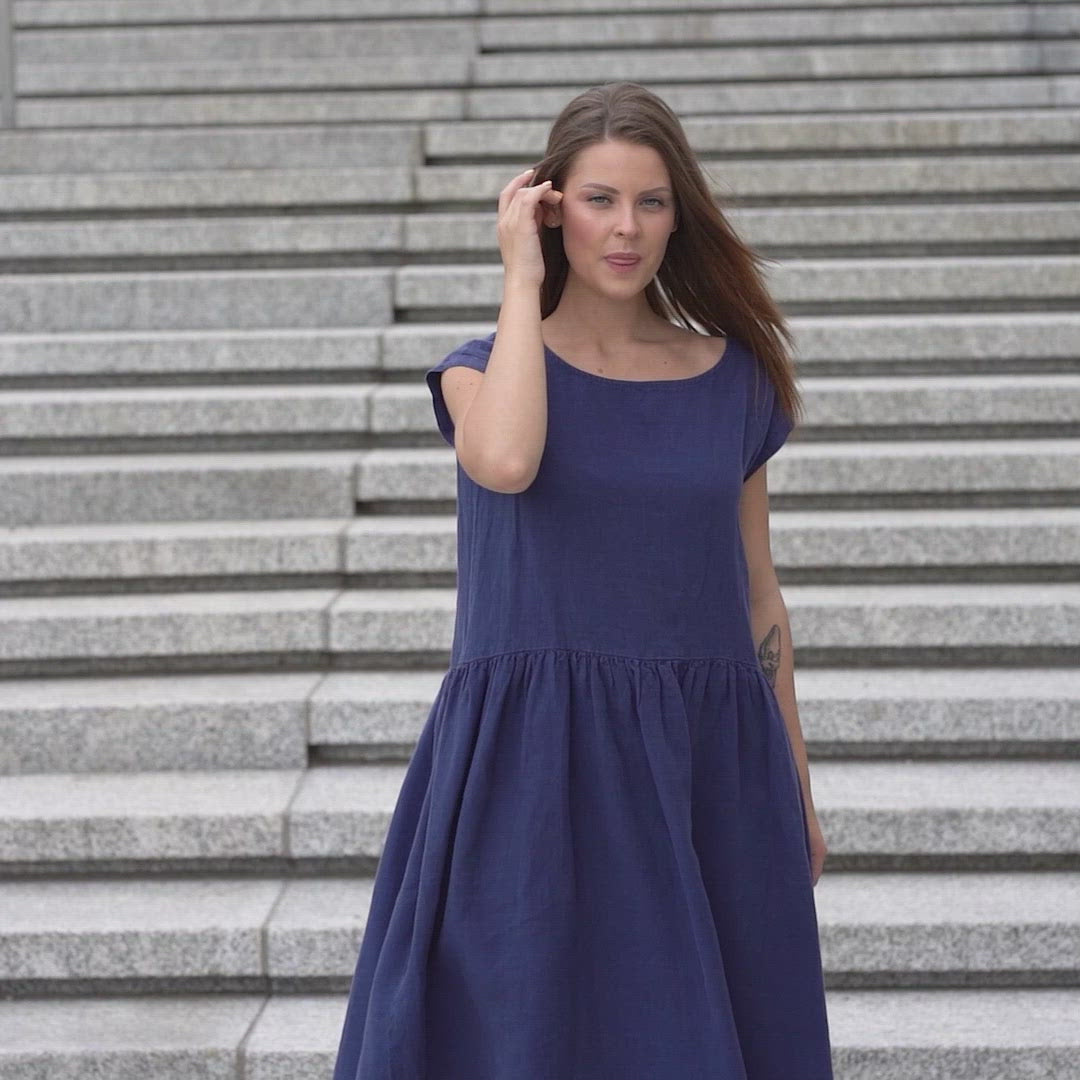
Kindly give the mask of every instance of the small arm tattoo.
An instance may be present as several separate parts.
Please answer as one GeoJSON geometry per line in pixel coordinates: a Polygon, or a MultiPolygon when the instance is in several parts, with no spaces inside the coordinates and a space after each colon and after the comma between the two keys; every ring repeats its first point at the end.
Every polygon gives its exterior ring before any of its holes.
{"type": "Polygon", "coordinates": [[[762,669],[770,685],[775,689],[776,678],[780,662],[780,629],[778,624],[773,624],[758,648],[758,657],[762,669]]]}

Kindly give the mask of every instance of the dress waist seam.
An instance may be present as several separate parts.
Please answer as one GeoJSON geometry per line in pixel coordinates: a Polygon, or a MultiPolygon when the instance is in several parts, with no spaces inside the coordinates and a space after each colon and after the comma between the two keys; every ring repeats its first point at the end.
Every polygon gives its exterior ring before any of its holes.
{"type": "Polygon", "coordinates": [[[721,662],[736,665],[757,675],[764,676],[763,670],[758,663],[724,655],[697,656],[652,656],[648,657],[579,648],[549,646],[507,650],[500,652],[471,657],[450,665],[447,674],[484,661],[519,655],[552,653],[584,656],[610,660],[629,661],[640,663],[673,663],[692,664],[721,662]]]}

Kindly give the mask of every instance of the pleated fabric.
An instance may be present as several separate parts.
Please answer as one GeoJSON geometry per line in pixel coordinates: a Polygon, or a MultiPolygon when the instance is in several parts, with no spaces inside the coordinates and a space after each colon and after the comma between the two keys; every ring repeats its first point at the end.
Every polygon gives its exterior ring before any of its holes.
{"type": "MultiPolygon", "coordinates": [[[[833,1080],[807,829],[793,754],[775,694],[754,656],[736,511],[741,482],[782,444],[791,428],[771,397],[751,405],[752,353],[730,335],[721,361],[701,377],[636,383],[590,375],[548,350],[549,435],[540,474],[526,492],[509,495],[476,486],[458,465],[458,604],[451,660],[411,758],[385,840],[348,1004],[333,1080],[833,1080]]],[[[437,376],[457,362],[483,370],[493,335],[457,349],[428,373],[439,427],[450,444],[454,435],[437,376]]]]}

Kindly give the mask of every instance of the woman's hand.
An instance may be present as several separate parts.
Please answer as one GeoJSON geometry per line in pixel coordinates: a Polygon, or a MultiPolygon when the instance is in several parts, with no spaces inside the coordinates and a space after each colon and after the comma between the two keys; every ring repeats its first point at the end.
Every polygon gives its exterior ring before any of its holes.
{"type": "Polygon", "coordinates": [[[543,201],[558,205],[563,193],[551,189],[550,179],[534,187],[528,186],[536,169],[529,169],[513,178],[500,193],[498,204],[497,235],[506,276],[520,282],[532,284],[539,288],[545,278],[545,268],[538,231],[542,226],[543,201]]]}
{"type": "Polygon", "coordinates": [[[806,808],[807,825],[811,851],[811,860],[812,882],[815,887],[822,872],[824,862],[828,851],[814,807],[812,805],[806,808]]]}

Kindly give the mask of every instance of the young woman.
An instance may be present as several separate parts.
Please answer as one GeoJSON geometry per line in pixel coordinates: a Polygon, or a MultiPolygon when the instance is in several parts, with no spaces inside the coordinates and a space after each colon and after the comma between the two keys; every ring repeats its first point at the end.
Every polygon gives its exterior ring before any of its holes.
{"type": "Polygon", "coordinates": [[[755,256],[726,224],[674,113],[638,83],[594,86],[570,102],[554,123],[543,162],[508,182],[499,197],[497,232],[505,273],[496,332],[461,345],[426,373],[439,429],[457,454],[458,593],[451,661],[409,765],[385,841],[337,1058],[337,1080],[833,1080],[814,892],[826,851],[814,809],[794,696],[790,627],[770,556],[766,463],[791,433],[799,404],[783,320],[759,276],[755,256]]]}

